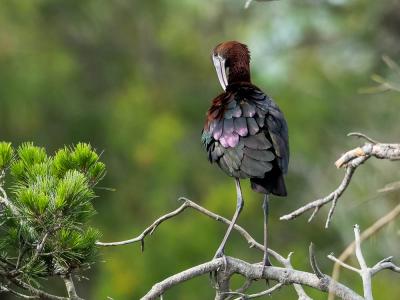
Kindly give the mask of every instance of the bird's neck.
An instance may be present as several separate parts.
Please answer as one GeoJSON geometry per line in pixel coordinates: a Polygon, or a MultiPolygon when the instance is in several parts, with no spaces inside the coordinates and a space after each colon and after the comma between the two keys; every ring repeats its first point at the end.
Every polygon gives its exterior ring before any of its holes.
{"type": "Polygon", "coordinates": [[[250,83],[251,81],[250,73],[250,69],[248,64],[243,62],[239,62],[230,67],[229,70],[228,81],[228,85],[231,84],[239,82],[246,82],[250,83]]]}

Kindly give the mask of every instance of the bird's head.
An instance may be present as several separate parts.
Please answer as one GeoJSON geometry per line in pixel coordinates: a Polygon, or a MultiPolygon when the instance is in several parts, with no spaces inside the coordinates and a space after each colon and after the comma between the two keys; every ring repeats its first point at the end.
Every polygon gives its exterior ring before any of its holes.
{"type": "Polygon", "coordinates": [[[249,65],[250,61],[250,53],[246,45],[236,41],[228,41],[220,44],[216,46],[213,50],[212,54],[212,58],[217,74],[220,84],[225,91],[228,85],[235,82],[250,82],[250,69],[249,65]]]}

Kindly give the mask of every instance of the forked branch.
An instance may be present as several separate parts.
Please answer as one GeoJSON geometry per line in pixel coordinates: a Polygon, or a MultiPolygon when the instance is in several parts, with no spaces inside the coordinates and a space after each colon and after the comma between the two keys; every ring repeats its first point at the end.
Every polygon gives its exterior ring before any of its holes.
{"type": "MultiPolygon", "coordinates": [[[[363,300],[361,296],[345,286],[332,280],[327,276],[320,278],[314,274],[291,269],[275,267],[272,266],[265,269],[260,277],[263,267],[259,264],[251,264],[236,258],[230,257],[226,257],[227,264],[224,271],[232,276],[234,274],[239,274],[248,279],[266,279],[275,281],[284,285],[296,284],[305,285],[327,293],[330,288],[338,298],[352,300],[363,300]]],[[[221,257],[194,267],[174,275],[154,285],[152,288],[141,300],[149,300],[156,299],[165,293],[169,289],[183,282],[198,276],[204,275],[223,267],[224,262],[221,257]]],[[[226,293],[227,296],[231,293],[226,293]]]]}
{"type": "Polygon", "coordinates": [[[356,169],[362,164],[370,158],[373,157],[380,159],[397,160],[400,158],[400,144],[396,144],[380,143],[361,133],[349,133],[348,136],[355,136],[366,139],[368,141],[364,145],[351,150],[342,155],[335,163],[337,168],[345,168],[346,170],[345,175],[340,185],[331,193],[326,197],[318,199],[307,204],[290,213],[285,215],[280,218],[282,220],[291,220],[310,210],[314,210],[308,221],[310,222],[324,205],[331,203],[331,207],[327,218],[325,227],[327,228],[330,223],[339,198],[340,198],[349,185],[356,169]]]}
{"type": "MultiPolygon", "coordinates": [[[[140,242],[143,248],[145,238],[153,233],[160,224],[169,219],[180,214],[187,208],[191,208],[212,219],[220,222],[228,226],[231,221],[215,213],[210,211],[187,198],[182,197],[178,199],[183,201],[183,204],[175,210],[160,217],[156,220],[140,234],[136,237],[131,239],[122,241],[105,243],[103,242],[97,242],[97,246],[112,246],[125,245],[140,242]]],[[[256,241],[246,230],[235,223],[234,228],[243,238],[245,238],[250,248],[254,248],[264,253],[264,246],[256,241]]],[[[293,268],[290,261],[291,253],[286,258],[269,248],[267,252],[283,266],[288,269],[292,269],[293,268]]],[[[295,284],[293,285],[300,300],[310,300],[301,285],[295,284]]]]}
{"type": "Polygon", "coordinates": [[[343,267],[357,273],[361,276],[363,284],[364,296],[364,300],[373,300],[372,287],[372,277],[380,271],[385,269],[389,269],[395,272],[400,273],[400,268],[391,261],[393,257],[389,257],[384,259],[379,262],[374,266],[371,269],[367,264],[362,253],[361,245],[360,230],[358,225],[354,225],[355,245],[355,252],[357,260],[359,264],[360,268],[358,269],[343,262],[336,258],[332,255],[328,255],[328,258],[335,262],[339,264],[343,267]]]}

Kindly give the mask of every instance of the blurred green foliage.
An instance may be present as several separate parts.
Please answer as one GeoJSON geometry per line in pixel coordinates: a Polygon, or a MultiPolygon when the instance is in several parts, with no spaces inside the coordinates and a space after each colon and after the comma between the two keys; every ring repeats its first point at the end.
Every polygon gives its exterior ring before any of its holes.
{"type": "MultiPolygon", "coordinates": [[[[310,241],[315,242],[321,268],[329,274],[332,264],[324,257],[332,251],[338,254],[353,239],[351,226],[358,222],[364,229],[397,203],[399,193],[379,194],[376,190],[399,176],[395,163],[370,161],[358,171],[350,188],[340,201],[330,230],[323,229],[325,210],[309,225],[305,216],[290,222],[279,222],[280,216],[306,202],[329,193],[341,180],[343,172],[335,170],[332,163],[343,151],[361,142],[344,136],[349,131],[361,131],[381,141],[395,141],[399,134],[398,117],[399,95],[391,92],[380,94],[359,94],[360,89],[372,85],[369,76],[376,73],[386,77],[392,71],[379,59],[384,53],[396,61],[400,59],[400,4],[398,0],[377,1],[367,0],[287,1],[253,2],[249,9],[243,10],[245,1],[152,0],[84,1],[49,0],[18,1],[4,0],[0,4],[0,139],[17,143],[30,140],[51,150],[82,141],[104,150],[103,158],[108,167],[108,175],[103,185],[115,188],[117,192],[97,191],[101,196],[96,205],[95,227],[101,228],[105,241],[126,239],[136,235],[155,218],[177,207],[178,196],[186,196],[229,218],[235,209],[234,181],[208,162],[199,140],[207,107],[220,90],[210,59],[210,49],[223,40],[236,39],[248,44],[252,52],[252,80],[274,98],[286,115],[290,130],[291,156],[288,179],[289,198],[272,199],[271,246],[283,254],[294,251],[293,264],[300,269],[308,269],[307,251],[310,241]]],[[[79,283],[78,292],[87,299],[137,299],[156,282],[169,275],[211,258],[226,228],[193,212],[188,212],[161,226],[154,235],[146,239],[146,250],[141,254],[139,245],[101,250],[102,260],[89,275],[91,281],[79,283]]],[[[369,262],[373,263],[383,257],[397,254],[399,235],[397,222],[363,245],[369,262]]],[[[252,192],[245,183],[245,208],[239,221],[261,241],[262,235],[261,195],[252,192]]],[[[186,283],[167,293],[166,299],[210,299],[214,293],[206,277],[186,283]]],[[[395,299],[400,293],[398,278],[387,272],[375,277],[376,299],[395,299]]],[[[242,239],[233,233],[226,253],[255,261],[261,260],[261,255],[249,249],[242,239]]],[[[360,279],[345,271],[340,279],[360,291],[360,279]]],[[[274,295],[274,299],[291,299],[296,296],[289,287],[274,295]]],[[[325,295],[309,292],[316,299],[325,299],[325,295]]],[[[261,282],[255,289],[265,288],[261,282]]]]}

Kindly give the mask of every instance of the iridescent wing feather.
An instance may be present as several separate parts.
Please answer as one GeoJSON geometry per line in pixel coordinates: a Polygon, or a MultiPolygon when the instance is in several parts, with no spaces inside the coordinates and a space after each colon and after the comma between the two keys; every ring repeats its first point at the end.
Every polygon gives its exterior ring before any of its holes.
{"type": "Polygon", "coordinates": [[[203,131],[202,139],[209,155],[209,160],[213,163],[217,163],[224,172],[233,177],[255,179],[254,184],[262,184],[262,179],[267,178],[270,171],[281,178],[284,187],[282,174],[287,172],[289,157],[288,130],[283,114],[273,100],[257,88],[253,86],[239,87],[240,88],[230,92],[227,102],[219,107],[219,117],[209,120],[203,131]]]}

